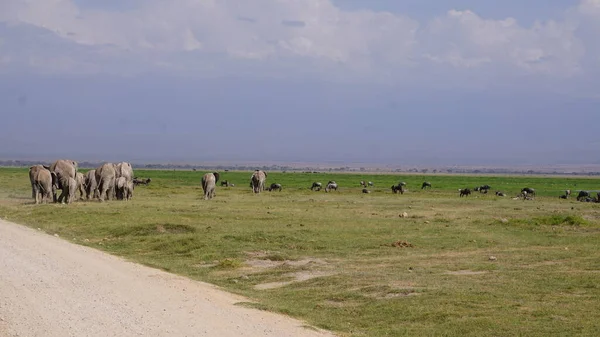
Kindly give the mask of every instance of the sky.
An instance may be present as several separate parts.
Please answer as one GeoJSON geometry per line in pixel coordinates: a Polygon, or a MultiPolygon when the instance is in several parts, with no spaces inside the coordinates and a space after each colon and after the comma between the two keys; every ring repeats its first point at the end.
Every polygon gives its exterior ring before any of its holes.
{"type": "Polygon", "coordinates": [[[157,162],[269,162],[362,163],[405,165],[521,165],[600,164],[600,140],[597,136],[600,114],[600,0],[171,0],[1,0],[0,13],[0,158],[22,158],[157,162]]]}

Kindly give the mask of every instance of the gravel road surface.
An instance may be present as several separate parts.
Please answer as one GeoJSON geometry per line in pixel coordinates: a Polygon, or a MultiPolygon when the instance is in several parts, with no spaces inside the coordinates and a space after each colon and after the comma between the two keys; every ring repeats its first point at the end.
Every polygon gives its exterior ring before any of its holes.
{"type": "Polygon", "coordinates": [[[127,261],[90,248],[73,244],[61,239],[27,227],[0,220],[0,336],[42,337],[93,336],[213,336],[217,337],[240,336],[264,336],[293,337],[334,336],[330,333],[306,328],[303,322],[281,315],[234,305],[238,302],[249,302],[246,298],[228,293],[215,286],[174,275],[127,261]]]}

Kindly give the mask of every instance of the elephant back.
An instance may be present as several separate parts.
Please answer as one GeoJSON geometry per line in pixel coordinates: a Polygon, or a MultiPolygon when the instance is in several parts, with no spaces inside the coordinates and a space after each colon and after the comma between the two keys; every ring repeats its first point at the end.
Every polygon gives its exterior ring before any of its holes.
{"type": "Polygon", "coordinates": [[[110,179],[115,179],[116,175],[115,165],[111,163],[105,163],[99,167],[95,170],[95,174],[96,180],[99,184],[102,180],[110,179]]]}
{"type": "Polygon", "coordinates": [[[123,177],[127,180],[125,181],[131,181],[133,178],[133,171],[132,166],[130,163],[126,162],[123,162],[116,164],[115,168],[116,178],[123,177]]]}

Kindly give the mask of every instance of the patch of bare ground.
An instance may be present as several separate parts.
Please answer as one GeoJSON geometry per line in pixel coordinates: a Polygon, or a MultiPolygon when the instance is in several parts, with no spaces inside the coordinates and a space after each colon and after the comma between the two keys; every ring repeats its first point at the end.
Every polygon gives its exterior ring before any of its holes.
{"type": "Polygon", "coordinates": [[[387,285],[376,285],[374,286],[363,287],[355,290],[366,296],[372,298],[379,300],[398,298],[413,296],[417,296],[421,294],[416,287],[398,287],[387,285]]]}
{"type": "Polygon", "coordinates": [[[263,271],[276,268],[299,268],[303,270],[283,274],[281,277],[285,280],[258,284],[254,288],[260,290],[272,289],[281,287],[298,282],[306,281],[314,278],[321,277],[331,276],[336,274],[336,272],[331,271],[328,262],[322,259],[316,258],[304,258],[296,260],[283,259],[280,254],[265,251],[245,252],[251,258],[244,262],[245,266],[241,269],[249,274],[265,272],[263,271]]]}
{"type": "Polygon", "coordinates": [[[489,273],[486,271],[481,271],[463,270],[460,270],[456,271],[449,271],[445,272],[445,274],[452,275],[479,275],[489,273]]]}
{"type": "Polygon", "coordinates": [[[273,282],[258,284],[254,286],[255,289],[260,290],[272,289],[281,287],[289,285],[297,282],[301,282],[309,280],[314,278],[321,277],[331,276],[336,274],[335,272],[327,271],[302,271],[298,272],[290,273],[281,275],[286,278],[292,278],[292,280],[286,281],[273,282]]]}

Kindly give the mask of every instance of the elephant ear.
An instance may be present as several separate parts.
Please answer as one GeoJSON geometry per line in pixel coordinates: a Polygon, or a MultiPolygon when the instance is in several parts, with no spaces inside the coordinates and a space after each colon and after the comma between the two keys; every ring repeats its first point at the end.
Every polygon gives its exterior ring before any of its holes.
{"type": "Polygon", "coordinates": [[[50,166],[43,165],[44,168],[50,171],[50,166]]]}
{"type": "Polygon", "coordinates": [[[267,177],[267,173],[268,172],[264,171],[263,172],[265,176],[266,177],[267,177]]]}
{"type": "Polygon", "coordinates": [[[220,177],[219,173],[215,172],[213,174],[215,177],[215,182],[218,182],[220,177]]]}

